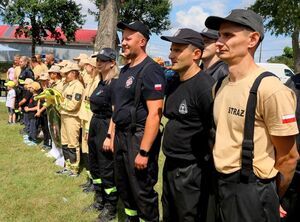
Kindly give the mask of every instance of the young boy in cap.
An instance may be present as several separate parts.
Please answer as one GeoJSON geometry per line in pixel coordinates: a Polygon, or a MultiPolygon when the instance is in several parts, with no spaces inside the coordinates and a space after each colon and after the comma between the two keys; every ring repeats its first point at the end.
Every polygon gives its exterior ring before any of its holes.
{"type": "Polygon", "coordinates": [[[19,111],[23,113],[23,118],[24,126],[25,126],[23,130],[24,136],[27,137],[29,132],[29,126],[28,115],[25,111],[24,113],[24,107],[28,105],[29,100],[32,96],[32,94],[28,88],[29,84],[30,84],[34,81],[30,78],[26,78],[24,81],[20,81],[20,85],[19,85],[21,90],[19,95],[17,94],[19,98],[18,105],[18,107],[19,111]]]}
{"type": "Polygon", "coordinates": [[[166,125],[164,133],[163,146],[163,151],[166,157],[163,172],[163,192],[162,196],[163,214],[163,221],[170,222],[192,222],[205,221],[205,208],[207,204],[208,188],[205,184],[207,177],[207,168],[208,164],[207,159],[210,153],[209,142],[209,136],[212,125],[212,119],[211,110],[212,102],[211,89],[214,83],[214,79],[209,75],[201,70],[199,66],[204,47],[204,42],[200,33],[188,28],[182,28],[177,31],[174,36],[162,36],[161,39],[171,42],[170,52],[169,57],[172,63],[171,68],[180,75],[174,75],[167,85],[164,114],[169,120],[166,125]]]}
{"type": "Polygon", "coordinates": [[[28,140],[24,140],[27,145],[37,145],[38,124],[38,118],[40,117],[35,116],[37,112],[38,108],[38,101],[36,101],[34,100],[34,96],[38,95],[40,92],[41,87],[39,83],[37,82],[33,82],[27,86],[32,95],[29,100],[27,106],[24,107],[24,111],[27,113],[29,122],[29,129],[28,140]]]}
{"type": "Polygon", "coordinates": [[[218,30],[220,36],[216,43],[218,57],[227,63],[229,68],[229,74],[224,80],[219,82],[213,92],[215,96],[213,111],[216,128],[216,138],[213,153],[214,162],[218,173],[218,198],[221,221],[226,222],[280,222],[279,207],[279,200],[284,194],[292,179],[299,156],[296,148],[295,137],[298,131],[295,115],[296,101],[294,93],[280,82],[278,78],[269,73],[254,63],[254,54],[264,36],[264,31],[262,18],[252,10],[235,9],[225,18],[211,16],[206,19],[205,24],[208,28],[218,30]]]}
{"type": "Polygon", "coordinates": [[[6,99],[6,106],[8,109],[8,113],[9,115],[8,120],[8,124],[14,124],[16,121],[15,109],[15,105],[16,93],[14,89],[15,85],[14,81],[9,81],[3,85],[7,86],[7,89],[8,91],[6,99]]]}

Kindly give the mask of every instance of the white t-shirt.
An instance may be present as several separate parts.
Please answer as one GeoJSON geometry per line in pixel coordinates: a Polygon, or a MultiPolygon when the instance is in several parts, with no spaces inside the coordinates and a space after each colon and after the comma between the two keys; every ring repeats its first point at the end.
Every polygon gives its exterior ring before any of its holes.
{"type": "Polygon", "coordinates": [[[16,93],[14,89],[10,89],[8,92],[6,100],[6,106],[11,108],[14,109],[15,107],[15,103],[16,93]]]}

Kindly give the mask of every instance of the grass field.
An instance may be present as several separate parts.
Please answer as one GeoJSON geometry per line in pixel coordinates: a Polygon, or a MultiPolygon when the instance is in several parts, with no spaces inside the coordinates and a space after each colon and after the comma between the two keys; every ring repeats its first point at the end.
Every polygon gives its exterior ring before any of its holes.
{"type": "MultiPolygon", "coordinates": [[[[31,147],[24,145],[22,136],[18,132],[23,127],[18,124],[14,125],[8,125],[6,109],[4,103],[0,103],[0,199],[0,222],[57,222],[94,221],[97,216],[95,212],[84,213],[82,210],[92,202],[93,194],[84,194],[78,186],[86,181],[84,172],[77,178],[72,178],[54,175],[59,168],[53,164],[53,160],[46,157],[39,147],[31,147]]],[[[124,214],[121,203],[119,204],[118,217],[117,221],[123,221],[124,214]]],[[[155,189],[161,194],[161,166],[159,176],[159,182],[155,189]]],[[[163,158],[161,154],[160,163],[162,167],[163,158]]]]}

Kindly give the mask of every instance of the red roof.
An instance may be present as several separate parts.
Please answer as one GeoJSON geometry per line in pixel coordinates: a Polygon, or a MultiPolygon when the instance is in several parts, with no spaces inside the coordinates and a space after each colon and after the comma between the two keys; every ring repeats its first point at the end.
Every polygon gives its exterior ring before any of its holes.
{"type": "MultiPolygon", "coordinates": [[[[80,29],[76,31],[75,36],[75,42],[78,43],[86,43],[90,44],[93,43],[97,33],[97,30],[90,30],[84,29],[80,29]]],[[[0,25],[0,40],[14,40],[16,41],[17,39],[22,40],[30,40],[23,35],[22,37],[15,38],[15,31],[17,27],[17,26],[0,25]]],[[[50,35],[43,41],[55,41],[55,39],[50,37],[50,35]]],[[[63,39],[66,40],[66,39],[61,30],[62,29],[56,29],[63,35],[63,39]]]]}

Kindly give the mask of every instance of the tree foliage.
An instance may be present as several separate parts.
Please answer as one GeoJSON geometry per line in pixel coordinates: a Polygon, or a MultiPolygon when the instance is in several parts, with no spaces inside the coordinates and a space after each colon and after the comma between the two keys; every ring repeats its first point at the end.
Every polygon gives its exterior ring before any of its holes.
{"type": "Polygon", "coordinates": [[[169,0],[126,0],[121,6],[119,12],[119,20],[129,23],[133,21],[139,20],[146,24],[153,33],[160,34],[161,32],[170,28],[170,24],[169,15],[171,8],[171,4],[169,0]]]}
{"type": "MultiPolygon", "coordinates": [[[[148,26],[151,32],[158,34],[165,30],[168,30],[170,27],[170,21],[169,16],[172,4],[170,0],[113,0],[117,2],[118,8],[118,20],[130,23],[130,22],[138,20],[141,21],[148,26]]],[[[89,0],[96,4],[98,8],[106,6],[108,0],[89,0]]],[[[96,12],[92,10],[89,10],[90,14],[95,15],[97,22],[99,19],[99,11],[96,12]]]]}
{"type": "Polygon", "coordinates": [[[279,1],[269,0],[256,0],[254,4],[250,8],[261,15],[264,19],[265,23],[265,28],[273,33],[271,34],[279,35],[292,36],[293,55],[294,59],[294,64],[296,71],[300,71],[300,54],[299,43],[300,21],[300,0],[283,0],[279,1]]]}
{"type": "Polygon", "coordinates": [[[279,56],[275,56],[268,59],[267,62],[272,63],[280,63],[285,64],[291,68],[292,69],[294,69],[293,58],[293,49],[290,47],[285,47],[283,51],[283,54],[279,56]]]}
{"type": "Polygon", "coordinates": [[[1,15],[3,16],[3,22],[12,25],[18,25],[15,35],[17,37],[24,35],[32,39],[32,54],[35,54],[35,44],[42,44],[44,39],[50,35],[50,37],[55,39],[59,43],[64,44],[64,40],[62,35],[57,28],[61,28],[68,42],[75,40],[75,33],[84,23],[84,17],[80,14],[81,6],[77,4],[72,0],[12,0],[6,5],[6,9],[1,11],[1,15]]]}
{"type": "Polygon", "coordinates": [[[170,28],[170,24],[169,15],[171,8],[171,1],[167,0],[89,0],[95,3],[98,9],[98,11],[89,10],[90,14],[93,14],[98,22],[98,30],[95,43],[95,50],[97,51],[104,47],[110,47],[115,48],[116,44],[117,28],[116,30],[117,21],[122,21],[128,23],[138,20],[141,21],[148,26],[151,32],[158,34],[162,33],[161,32],[170,28]]]}

